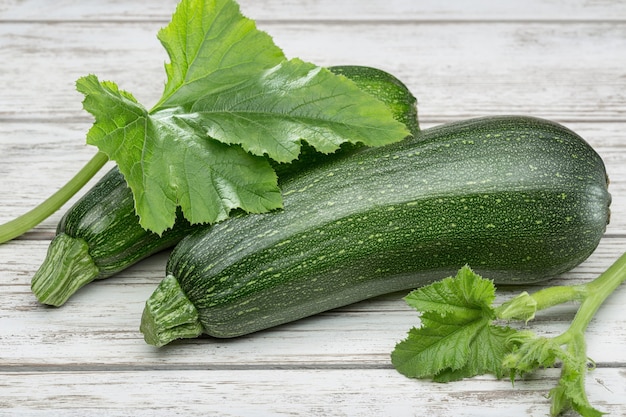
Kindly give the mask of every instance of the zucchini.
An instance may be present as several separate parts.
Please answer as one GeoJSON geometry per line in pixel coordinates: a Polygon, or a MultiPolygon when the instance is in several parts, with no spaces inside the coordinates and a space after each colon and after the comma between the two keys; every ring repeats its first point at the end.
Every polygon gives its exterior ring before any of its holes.
{"type": "Polygon", "coordinates": [[[134,209],[133,196],[118,168],[114,167],[108,172],[80,199],[64,214],[57,227],[56,234],[49,246],[46,257],[32,278],[30,288],[41,303],[56,306],[60,306],[81,287],[93,280],[107,278],[152,254],[173,246],[194,229],[179,213],[174,227],[160,236],[142,229],[134,209]]]}
{"type": "Polygon", "coordinates": [[[174,339],[196,337],[203,333],[222,338],[241,336],[382,294],[414,288],[451,274],[466,264],[500,284],[522,284],[545,280],[575,267],[594,251],[608,224],[610,199],[607,177],[602,159],[581,137],[559,124],[531,117],[501,116],[467,120],[427,129],[411,139],[379,148],[362,148],[350,156],[311,170],[283,182],[284,210],[263,214],[234,217],[209,228],[201,228],[178,243],[167,262],[166,277],[145,304],[140,328],[147,343],[161,347],[174,339]]]}
{"type": "MultiPolygon", "coordinates": [[[[143,229],[135,212],[132,194],[119,170],[115,166],[65,214],[58,225],[56,235],[50,245],[45,259],[31,280],[31,290],[41,303],[57,306],[64,304],[76,291],[91,281],[108,277],[159,251],[172,247],[194,228],[180,214],[173,228],[160,236],[143,229]]],[[[375,68],[358,66],[336,66],[328,69],[349,78],[361,89],[374,95],[386,104],[392,111],[396,119],[406,124],[410,132],[415,133],[419,130],[416,105],[416,100],[403,83],[389,73],[375,68]]],[[[331,156],[321,155],[305,144],[301,158],[293,164],[273,164],[280,181],[312,165],[343,157],[360,147],[355,145],[347,145],[331,156]]]]}

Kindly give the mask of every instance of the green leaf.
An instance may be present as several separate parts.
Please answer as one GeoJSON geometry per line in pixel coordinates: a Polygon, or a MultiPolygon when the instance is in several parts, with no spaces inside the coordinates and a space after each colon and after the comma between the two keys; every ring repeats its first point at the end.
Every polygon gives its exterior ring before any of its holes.
{"type": "Polygon", "coordinates": [[[464,266],[457,273],[456,277],[449,277],[440,281],[413,291],[404,298],[407,304],[418,311],[439,313],[443,317],[450,316],[452,320],[461,323],[465,320],[472,320],[487,315],[491,319],[493,315],[491,306],[495,298],[495,288],[492,282],[473,272],[469,266],[464,266]]]}
{"type": "Polygon", "coordinates": [[[173,225],[178,207],[191,223],[212,223],[226,218],[233,209],[240,208],[248,212],[265,212],[282,206],[276,175],[266,157],[285,163],[298,158],[303,140],[320,152],[332,152],[345,142],[377,146],[401,140],[409,134],[405,125],[397,121],[389,108],[372,95],[359,89],[353,81],[297,59],[287,61],[268,35],[256,29],[254,22],[242,16],[234,0],[183,0],[179,5],[170,24],[158,33],[172,61],[166,65],[167,81],[162,99],[150,112],[112,82],[99,82],[95,76],[84,77],[77,82],[77,89],[85,95],[84,106],[96,119],[87,140],[116,162],[133,192],[136,211],[144,228],[160,233],[173,225]]]}
{"type": "Polygon", "coordinates": [[[421,312],[421,327],[411,329],[407,339],[397,344],[391,356],[394,367],[405,376],[419,378],[432,378],[437,381],[449,381],[491,372],[500,378],[505,372],[502,363],[504,356],[509,353],[506,341],[516,330],[492,324],[494,312],[491,306],[495,296],[495,288],[491,281],[483,279],[466,266],[459,271],[456,277],[450,277],[412,292],[406,299],[407,303],[421,312]]]}
{"type": "Polygon", "coordinates": [[[297,158],[300,152],[300,141],[305,140],[317,150],[324,153],[336,151],[343,142],[360,142],[370,146],[380,146],[400,140],[409,134],[405,125],[395,120],[391,111],[384,103],[358,88],[355,84],[344,77],[333,74],[328,70],[297,59],[292,59],[247,79],[239,84],[223,91],[219,95],[209,94],[200,98],[193,104],[184,118],[189,123],[204,131],[207,135],[225,143],[238,144],[255,155],[266,155],[279,162],[288,162],[297,158]]]}
{"type": "Polygon", "coordinates": [[[112,159],[116,161],[134,195],[136,211],[144,228],[160,233],[173,225],[177,206],[181,205],[185,217],[192,223],[215,222],[227,218],[231,209],[243,207],[250,212],[263,212],[280,207],[282,203],[276,175],[266,159],[249,154],[239,147],[227,145],[201,135],[197,131],[165,111],[151,115],[127,93],[119,90],[115,84],[108,82],[100,83],[95,76],[88,76],[78,80],[76,88],[86,96],[83,107],[97,117],[87,136],[88,143],[96,145],[112,159]]]}
{"type": "Polygon", "coordinates": [[[464,369],[467,365],[471,349],[470,345],[474,334],[484,325],[480,321],[463,326],[444,324],[437,320],[432,320],[434,315],[429,315],[428,320],[423,315],[421,328],[414,328],[410,330],[407,339],[397,344],[392,354],[392,363],[398,371],[409,377],[418,378],[432,378],[442,371],[456,371],[464,369]]]}
{"type": "Polygon", "coordinates": [[[283,52],[274,43],[269,35],[257,29],[254,21],[242,16],[237,2],[230,0],[184,0],[179,3],[170,23],[158,32],[158,37],[170,57],[171,62],[165,66],[168,79],[161,100],[154,109],[184,105],[196,101],[199,95],[216,94],[224,89],[240,83],[250,76],[277,65],[285,59],[283,52]]]}
{"type": "Polygon", "coordinates": [[[447,369],[432,377],[435,382],[448,382],[458,380],[464,378],[491,373],[500,378],[505,374],[506,370],[502,365],[502,359],[509,351],[506,341],[510,335],[514,330],[507,327],[488,325],[481,327],[473,341],[466,360],[466,365],[462,368],[455,370],[447,369]]]}

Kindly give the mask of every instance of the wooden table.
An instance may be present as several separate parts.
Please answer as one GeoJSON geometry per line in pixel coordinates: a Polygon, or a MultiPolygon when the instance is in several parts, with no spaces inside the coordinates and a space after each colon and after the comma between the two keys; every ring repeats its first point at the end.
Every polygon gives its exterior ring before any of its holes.
{"type": "MultiPolygon", "coordinates": [[[[40,306],[30,291],[30,278],[39,266],[64,208],[21,238],[0,246],[0,416],[162,416],[185,415],[238,416],[276,415],[333,416],[546,416],[550,407],[545,395],[558,379],[559,369],[542,370],[515,385],[486,376],[451,384],[406,379],[391,368],[389,353],[410,327],[418,324],[417,315],[401,301],[402,294],[391,294],[246,337],[225,341],[201,338],[156,349],[144,343],[137,327],[144,303],[164,274],[165,252],[113,277],[85,287],[61,309],[40,306]]],[[[504,1],[324,0],[241,0],[242,11],[270,33],[289,57],[298,57],[321,65],[358,64],[382,68],[401,78],[418,98],[422,127],[477,116],[500,114],[527,114],[559,121],[585,137],[604,158],[612,183],[612,221],[597,251],[581,265],[548,284],[588,282],[610,265],[626,248],[626,5],[619,1],[551,0],[504,1]]],[[[92,119],[81,107],[82,96],[74,90],[74,80],[89,73],[114,81],[148,105],[155,102],[163,90],[165,53],[155,37],[158,29],[168,23],[176,0],[80,1],[0,0],[0,223],[27,211],[62,185],[96,152],[83,141],[92,119]]],[[[598,365],[588,376],[587,387],[592,404],[614,416],[626,416],[626,286],[622,286],[605,304],[588,330],[588,354],[598,365]]],[[[541,314],[533,325],[537,332],[553,335],[565,330],[576,308],[572,303],[541,314]]],[[[503,290],[501,300],[512,295],[516,290],[503,290]]]]}

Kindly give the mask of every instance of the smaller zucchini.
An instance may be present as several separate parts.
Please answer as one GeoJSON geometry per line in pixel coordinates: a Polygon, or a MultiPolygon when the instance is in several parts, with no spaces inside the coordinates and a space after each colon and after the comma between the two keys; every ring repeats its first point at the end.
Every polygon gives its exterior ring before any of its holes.
{"type": "Polygon", "coordinates": [[[283,183],[284,210],[262,214],[233,217],[210,228],[202,228],[184,238],[170,255],[164,279],[146,303],[140,328],[147,343],[162,346],[177,338],[196,337],[203,333],[224,338],[248,334],[382,294],[415,288],[453,273],[466,264],[500,284],[518,284],[542,281],[575,267],[595,250],[608,224],[610,197],[603,160],[581,137],[557,123],[530,117],[504,116],[467,120],[423,130],[414,138],[380,148],[363,148],[346,157],[310,170],[283,183]]]}
{"type": "Polygon", "coordinates": [[[179,213],[174,227],[159,235],[147,231],[141,227],[135,211],[132,193],[118,168],[114,167],[108,172],[80,199],[66,212],[58,224],[56,234],[50,244],[44,261],[31,280],[31,289],[41,303],[56,306],[62,305],[79,289],[93,280],[106,278],[157,252],[173,246],[194,229],[179,213]]]}
{"type": "MultiPolygon", "coordinates": [[[[143,229],[135,212],[132,194],[119,170],[115,166],[64,215],[57,228],[56,234],[49,247],[45,260],[32,278],[31,289],[41,303],[57,306],[64,304],[75,292],[91,281],[108,277],[127,268],[140,260],[157,252],[172,247],[197,226],[191,226],[180,213],[173,228],[159,236],[143,229]]],[[[402,82],[389,73],[375,68],[359,66],[338,66],[329,68],[332,72],[349,78],[362,90],[372,94],[388,106],[397,120],[403,122],[414,135],[419,131],[417,116],[416,99],[402,82]]],[[[286,179],[310,167],[344,157],[361,146],[348,144],[332,155],[322,155],[304,144],[300,159],[290,164],[272,164],[278,176],[279,184],[286,179]]]]}

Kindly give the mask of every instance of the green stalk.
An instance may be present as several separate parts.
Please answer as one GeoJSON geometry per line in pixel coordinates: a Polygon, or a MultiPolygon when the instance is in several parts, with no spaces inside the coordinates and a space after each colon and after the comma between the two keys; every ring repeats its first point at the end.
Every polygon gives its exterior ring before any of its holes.
{"type": "Polygon", "coordinates": [[[606,299],[615,291],[620,284],[626,280],[626,253],[623,253],[610,267],[594,280],[582,286],[584,289],[584,298],[568,330],[562,335],[558,337],[559,342],[561,337],[568,340],[573,335],[581,334],[585,332],[590,322],[606,299]]]}
{"type": "Polygon", "coordinates": [[[607,298],[616,290],[618,286],[626,280],[626,253],[624,253],[605,271],[592,281],[586,284],[569,286],[556,286],[540,290],[531,295],[526,292],[504,303],[495,310],[497,318],[507,320],[523,320],[528,321],[534,319],[535,312],[570,301],[582,301],[569,328],[562,334],[553,339],[560,345],[565,345],[584,333],[598,310],[607,298]]]}
{"type": "Polygon", "coordinates": [[[496,317],[506,320],[522,320],[527,322],[534,319],[537,311],[541,310],[567,302],[584,299],[587,290],[584,284],[575,286],[558,286],[546,288],[533,293],[532,295],[525,291],[520,294],[516,297],[504,303],[495,309],[496,317]]]}
{"type": "MultiPolygon", "coordinates": [[[[507,320],[521,320],[528,321],[533,319],[536,312],[570,301],[582,301],[570,328],[572,332],[584,332],[592,318],[608,296],[626,279],[626,253],[624,253],[614,264],[594,280],[586,284],[578,285],[549,287],[538,291],[532,294],[525,292],[495,308],[497,318],[507,320]]],[[[567,333],[559,336],[564,339],[568,338],[567,333]]]]}
{"type": "Polygon", "coordinates": [[[0,225],[0,244],[1,244],[20,236],[40,223],[60,208],[94,176],[105,164],[109,159],[104,153],[98,152],[72,179],[50,197],[33,209],[15,219],[4,224],[0,225]]]}
{"type": "Polygon", "coordinates": [[[551,366],[552,362],[558,359],[562,362],[561,377],[558,384],[550,393],[552,400],[551,416],[556,416],[567,410],[571,409],[586,417],[595,417],[604,414],[590,406],[585,390],[585,376],[587,371],[588,361],[586,350],[585,332],[589,324],[603,303],[626,279],[626,253],[624,253],[604,272],[591,282],[582,285],[553,287],[541,290],[532,295],[525,293],[504,304],[495,311],[499,318],[527,319],[534,317],[535,312],[561,303],[575,300],[581,302],[577,312],[568,329],[560,335],[550,339],[539,337],[530,332],[523,332],[511,342],[517,345],[516,349],[504,359],[504,366],[512,369],[512,375],[526,373],[540,366],[551,366]]]}
{"type": "Polygon", "coordinates": [[[583,300],[586,296],[588,291],[585,285],[576,285],[574,286],[559,286],[551,287],[538,291],[532,295],[537,304],[537,309],[538,311],[571,301],[583,300]]]}

